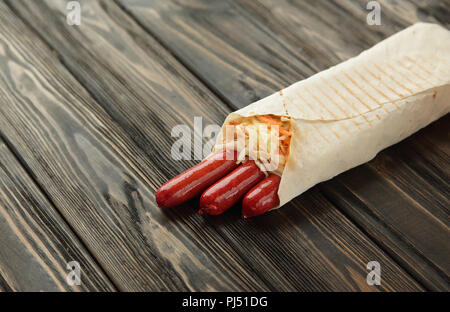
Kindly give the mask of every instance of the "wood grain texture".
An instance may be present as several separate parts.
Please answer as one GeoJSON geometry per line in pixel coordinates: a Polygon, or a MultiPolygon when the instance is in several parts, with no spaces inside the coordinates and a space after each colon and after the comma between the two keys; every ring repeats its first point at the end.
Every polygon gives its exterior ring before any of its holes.
{"type": "MultiPolygon", "coordinates": [[[[366,1],[254,1],[246,0],[229,2],[209,1],[157,1],[119,0],[121,4],[203,81],[235,109],[239,108],[321,70],[325,69],[353,56],[392,34],[419,20],[449,24],[449,18],[445,13],[450,8],[438,0],[420,4],[406,1],[382,1],[382,26],[369,26],[366,22],[366,1]]],[[[364,208],[373,217],[369,222],[360,205],[343,204],[352,197],[339,196],[331,185],[325,183],[319,187],[327,197],[335,203],[361,228],[428,288],[435,290],[449,290],[449,273],[448,226],[448,155],[442,150],[448,150],[448,141],[436,139],[434,133],[426,129],[410,139],[381,153],[374,161],[350,172],[351,177],[359,177],[359,183],[349,184],[345,174],[336,178],[337,185],[344,187],[364,201],[364,208]],[[372,181],[377,187],[363,189],[361,181],[372,181]],[[389,193],[389,200],[384,196],[384,192],[389,193]]],[[[439,122],[441,132],[449,132],[445,122],[439,122]]]]}
{"type": "Polygon", "coordinates": [[[137,16],[143,25],[181,59],[188,68],[202,78],[204,83],[232,105],[243,107],[258,99],[268,95],[280,85],[288,85],[296,81],[299,73],[305,78],[318,70],[314,65],[297,56],[299,51],[292,50],[276,37],[272,32],[268,32],[267,28],[255,23],[253,18],[232,1],[191,1],[187,0],[179,1],[159,1],[132,0],[119,2],[137,16]]]}
{"type": "Polygon", "coordinates": [[[90,96],[87,92],[69,73],[59,61],[55,53],[48,49],[4,4],[0,3],[0,97],[5,104],[0,106],[0,128],[4,136],[15,147],[35,179],[46,191],[57,208],[80,237],[120,290],[251,290],[267,288],[242,259],[213,228],[206,228],[198,222],[188,222],[192,210],[185,210],[177,214],[171,211],[164,213],[155,206],[154,191],[160,183],[160,173],[151,167],[148,158],[131,139],[90,96]]]}
{"type": "Polygon", "coordinates": [[[0,246],[0,287],[5,283],[5,290],[14,291],[113,291],[115,288],[85,249],[81,243],[57,212],[54,207],[44,196],[0,138],[0,231],[1,235],[0,246]],[[72,261],[76,261],[80,264],[81,272],[81,285],[70,286],[66,281],[69,271],[66,264],[72,261]]]}
{"type": "Polygon", "coordinates": [[[0,274],[0,292],[12,292],[12,288],[9,286],[4,277],[0,274]]]}
{"type": "MultiPolygon", "coordinates": [[[[154,205],[153,193],[167,178],[187,168],[192,162],[175,162],[170,159],[170,128],[181,123],[192,126],[193,116],[204,116],[204,122],[221,122],[229,110],[166,52],[111,1],[89,2],[83,5],[83,26],[77,29],[66,25],[63,2],[47,1],[45,6],[31,2],[9,2],[58,53],[62,61],[115,120],[133,136],[125,137],[101,110],[83,96],[76,107],[87,111],[101,122],[102,131],[97,135],[97,123],[84,123],[84,129],[78,129],[79,121],[65,118],[64,124],[77,124],[75,132],[95,132],[96,145],[73,146],[69,154],[90,154],[95,146],[97,158],[127,156],[123,161],[87,167],[89,173],[104,177],[107,170],[109,186],[122,181],[120,171],[127,170],[130,163],[134,164],[133,186],[136,191],[132,198],[143,199],[137,202],[121,202],[122,210],[137,210],[131,218],[123,211],[119,220],[126,219],[121,230],[132,232],[121,244],[131,244],[142,231],[149,239],[145,245],[137,245],[132,253],[138,255],[159,247],[166,251],[156,255],[175,268],[163,274],[167,279],[180,277],[177,285],[171,285],[170,289],[213,290],[356,290],[423,290],[420,286],[370,241],[316,190],[282,212],[274,212],[270,216],[252,220],[242,220],[237,209],[217,218],[206,218],[193,214],[196,202],[162,214],[154,205]],[[380,260],[387,273],[381,287],[368,287],[366,281],[366,263],[374,259],[380,260]],[[197,268],[199,256],[209,260],[201,268],[197,268]],[[151,157],[142,154],[131,138],[151,157]],[[325,218],[318,218],[316,214],[325,214],[325,218]],[[103,140],[108,140],[108,145],[104,147],[103,140]],[[137,131],[141,133],[139,138],[134,135],[137,131]],[[186,280],[193,284],[183,285],[186,280]],[[156,145],[160,151],[153,151],[156,145]]],[[[151,271],[146,265],[147,274],[141,271],[133,276],[134,282],[122,280],[115,282],[121,285],[133,283],[130,288],[149,288],[148,280],[157,278],[151,272],[164,272],[164,265],[151,271]]],[[[118,249],[98,259],[109,270],[118,271],[109,258],[127,259],[118,249]]],[[[86,241],[97,242],[99,249],[112,234],[107,231],[101,241],[90,233],[86,241]]],[[[89,181],[89,192],[95,192],[103,185],[89,181]]],[[[53,183],[49,177],[42,183],[45,188],[51,188],[53,183]]],[[[84,176],[87,165],[76,162],[84,176]]],[[[45,176],[35,163],[31,170],[45,176]]],[[[63,103],[63,110],[70,110],[74,104],[63,103]]],[[[47,159],[39,161],[49,165],[58,159],[47,159]]],[[[97,206],[104,210],[111,210],[101,201],[97,206]]],[[[102,216],[82,217],[93,222],[102,216]]],[[[67,175],[63,170],[58,170],[54,176],[67,175]]],[[[67,215],[68,219],[80,219],[78,215],[67,215]]],[[[51,190],[57,198],[62,190],[51,190]]],[[[114,199],[118,192],[115,186],[113,194],[114,199]]],[[[70,133],[63,132],[64,141],[70,133]]],[[[82,190],[86,187],[81,183],[78,187],[82,190]]],[[[158,279],[155,284],[162,288],[158,279]]],[[[49,106],[46,111],[55,111],[49,106]]],[[[105,231],[103,223],[99,229],[105,231]]],[[[112,190],[107,189],[109,198],[112,190]]]]}

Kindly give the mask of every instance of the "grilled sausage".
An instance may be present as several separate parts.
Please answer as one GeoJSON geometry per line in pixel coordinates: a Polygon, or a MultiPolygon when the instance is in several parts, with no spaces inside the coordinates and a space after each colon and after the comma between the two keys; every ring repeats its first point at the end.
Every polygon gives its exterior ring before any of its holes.
{"type": "Polygon", "coordinates": [[[280,203],[278,195],[278,190],[281,179],[278,175],[273,174],[260,182],[249,191],[245,196],[242,203],[242,214],[244,218],[255,216],[263,214],[273,208],[277,207],[280,203]]]}
{"type": "Polygon", "coordinates": [[[161,186],[156,193],[156,202],[160,208],[167,208],[177,206],[199,195],[201,192],[237,167],[237,153],[232,150],[228,150],[215,153],[208,157],[198,164],[170,180],[161,186]]]}
{"type": "Polygon", "coordinates": [[[230,173],[207,189],[200,198],[200,208],[199,213],[201,214],[205,212],[211,215],[217,215],[222,213],[231,207],[236,203],[255,185],[265,177],[264,173],[259,169],[253,160],[248,160],[242,164],[230,173]]]}

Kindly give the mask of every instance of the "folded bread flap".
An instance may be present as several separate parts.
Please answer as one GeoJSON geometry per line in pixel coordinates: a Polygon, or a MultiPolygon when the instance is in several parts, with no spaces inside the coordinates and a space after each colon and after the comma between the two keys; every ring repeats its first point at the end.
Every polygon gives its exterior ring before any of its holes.
{"type": "Polygon", "coordinates": [[[290,117],[292,135],[290,145],[290,153],[283,171],[278,193],[281,206],[316,184],[370,160],[381,150],[401,140],[427,125],[450,111],[450,32],[441,26],[425,23],[418,23],[394,35],[355,57],[286,88],[229,115],[224,125],[240,118],[261,115],[273,115],[290,117]]]}

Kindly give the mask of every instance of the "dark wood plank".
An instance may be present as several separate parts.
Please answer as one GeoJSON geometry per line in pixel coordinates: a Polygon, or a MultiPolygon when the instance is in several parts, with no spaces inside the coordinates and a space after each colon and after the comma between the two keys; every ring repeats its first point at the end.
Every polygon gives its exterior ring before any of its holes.
{"type": "Polygon", "coordinates": [[[163,1],[126,0],[120,2],[124,8],[136,15],[149,32],[158,38],[178,56],[188,68],[202,78],[203,82],[233,106],[243,107],[254,101],[270,94],[281,85],[288,85],[298,80],[299,73],[305,78],[319,70],[312,62],[306,62],[306,58],[296,57],[299,51],[291,49],[265,28],[255,23],[252,17],[245,11],[231,1],[163,1]]]}
{"type": "Polygon", "coordinates": [[[4,277],[0,274],[0,292],[12,292],[12,288],[8,285],[4,277]]]}
{"type": "MultiPolygon", "coordinates": [[[[161,182],[161,171],[153,169],[148,157],[90,96],[86,90],[74,79],[48,47],[16,17],[14,13],[2,2],[0,6],[0,97],[5,105],[0,105],[0,129],[7,140],[15,147],[35,179],[44,188],[55,205],[83,241],[120,290],[263,290],[268,289],[244,261],[215,230],[200,223],[201,218],[188,218],[194,211],[188,209],[176,214],[171,211],[164,213],[155,206],[154,191],[161,182]]],[[[167,86],[166,96],[170,97],[170,85],[164,71],[154,76],[162,86],[167,86]]],[[[194,101],[203,97],[189,90],[185,94],[186,98],[194,101]]]]}
{"type": "MultiPolygon", "coordinates": [[[[270,218],[247,221],[240,219],[238,209],[217,218],[204,218],[192,213],[190,208],[168,211],[164,218],[155,207],[153,198],[149,196],[147,189],[137,181],[139,194],[146,199],[137,206],[138,214],[150,213],[153,220],[169,220],[158,223],[145,232],[148,237],[153,230],[166,231],[166,235],[171,235],[180,227],[189,234],[194,242],[187,240],[175,245],[176,254],[172,256],[164,254],[160,257],[170,257],[171,261],[179,261],[176,266],[190,271],[184,277],[194,276],[198,284],[215,281],[189,262],[190,255],[180,258],[178,249],[185,250],[186,246],[195,253],[203,256],[208,248],[216,251],[204,259],[216,255],[217,266],[227,266],[219,270],[228,278],[229,271],[244,275],[236,277],[232,274],[235,284],[213,285],[215,289],[332,290],[417,290],[422,288],[370,242],[329,203],[318,192],[312,192],[309,199],[291,206],[290,211],[272,213],[270,218]],[[378,259],[388,273],[381,287],[369,287],[366,283],[366,264],[372,259],[378,259]],[[314,216],[318,213],[328,214],[329,218],[318,219],[314,216]]],[[[128,155],[129,151],[122,151],[135,163],[135,169],[143,175],[152,193],[168,177],[192,164],[192,162],[179,163],[170,161],[170,142],[168,138],[172,125],[183,123],[192,126],[193,115],[201,115],[208,124],[215,121],[221,122],[229,110],[169,55],[135,23],[110,1],[90,2],[84,5],[84,25],[79,28],[69,27],[65,22],[63,1],[57,2],[46,2],[48,6],[31,2],[21,3],[10,3],[60,54],[62,61],[114,118],[130,133],[141,132],[141,137],[132,136],[151,158],[145,158],[134,145],[122,137],[114,136],[113,142],[118,141],[125,146],[134,146],[133,155],[128,155]],[[158,146],[162,155],[160,159],[153,153],[154,146],[158,146]],[[97,21],[102,21],[101,28],[97,21]]],[[[97,108],[89,107],[89,111],[106,125],[106,138],[110,138],[111,126],[97,108]]],[[[138,218],[138,231],[149,226],[144,218],[138,218]]],[[[143,248],[148,249],[154,244],[160,245],[165,243],[152,240],[143,248]]],[[[52,185],[50,179],[45,179],[44,187],[52,185]]],[[[159,237],[164,241],[172,241],[173,237],[159,237]]],[[[142,283],[144,278],[138,275],[136,283],[142,283]]],[[[106,164],[112,172],[120,170],[106,164]]],[[[74,120],[64,120],[64,123],[74,124],[74,120]]],[[[135,223],[127,224],[129,228],[136,227],[135,223]]],[[[190,289],[203,289],[197,285],[190,289]]],[[[77,143],[71,151],[77,151],[77,143]]]]}
{"type": "MultiPolygon", "coordinates": [[[[419,8],[412,2],[382,2],[382,26],[367,26],[366,19],[365,1],[237,1],[233,2],[203,1],[192,2],[120,0],[121,4],[167,47],[173,51],[180,60],[234,108],[238,108],[312,74],[353,56],[399,30],[418,20],[448,23],[438,9],[442,5],[435,1],[430,1],[429,5],[419,8]],[[407,17],[399,18],[400,6],[408,11],[407,17]],[[298,64],[308,64],[307,70],[298,64]]],[[[431,290],[448,290],[448,252],[444,238],[448,236],[448,227],[444,224],[448,211],[447,157],[441,150],[448,150],[448,144],[436,139],[434,133],[424,131],[400,145],[389,149],[379,155],[373,162],[353,172],[363,174],[363,180],[377,179],[380,188],[364,193],[367,207],[376,218],[371,220],[371,227],[376,226],[377,232],[368,231],[367,219],[356,204],[350,214],[350,206],[341,204],[346,200],[345,196],[337,199],[332,186],[325,184],[321,188],[325,195],[340,206],[356,223],[431,290]],[[409,222],[402,225],[393,208],[399,205],[408,210],[409,222]],[[418,236],[415,224],[420,224],[424,229],[432,228],[437,235],[418,236]],[[379,190],[387,191],[397,203],[392,205],[385,205],[379,190]],[[415,183],[406,183],[410,179],[415,179],[415,183]]],[[[363,196],[361,189],[349,186],[342,177],[336,177],[337,181],[359,196],[363,196]]]]}
{"type": "Polygon", "coordinates": [[[78,239],[57,212],[54,207],[46,198],[0,139],[0,232],[2,236],[0,246],[0,282],[0,286],[5,283],[5,289],[16,291],[114,291],[114,287],[108,278],[101,270],[78,239]],[[68,274],[67,265],[71,261],[76,261],[80,264],[81,272],[81,285],[69,285],[66,280],[68,274]]]}

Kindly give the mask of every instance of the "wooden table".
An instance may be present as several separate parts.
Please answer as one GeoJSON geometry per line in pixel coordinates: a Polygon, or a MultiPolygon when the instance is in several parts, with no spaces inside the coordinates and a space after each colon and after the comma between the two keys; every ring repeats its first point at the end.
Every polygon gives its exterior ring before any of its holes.
{"type": "Polygon", "coordinates": [[[0,2],[0,290],[49,291],[398,291],[449,290],[450,255],[449,234],[450,160],[449,117],[444,117],[406,140],[382,152],[372,161],[311,189],[281,209],[261,217],[243,220],[237,207],[219,217],[207,217],[196,214],[196,202],[162,212],[155,204],[154,193],[163,182],[197,162],[171,160],[171,129],[180,123],[193,127],[194,116],[201,116],[204,124],[221,124],[228,113],[353,56],[392,34],[419,20],[450,26],[450,0],[406,1],[380,0],[382,26],[368,26],[366,1],[176,0],[98,0],[81,1],[81,26],[66,23],[67,0],[11,1],[0,2]],[[369,261],[379,261],[381,268],[381,285],[370,286],[366,281],[369,261]],[[81,285],[69,285],[66,281],[69,261],[77,261],[81,269],[81,285]]]}

